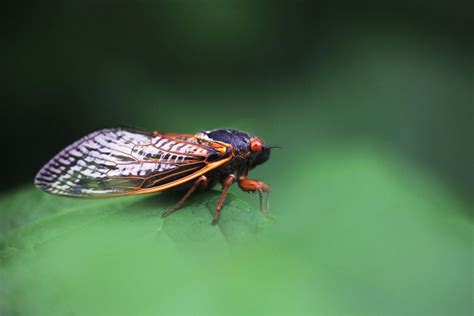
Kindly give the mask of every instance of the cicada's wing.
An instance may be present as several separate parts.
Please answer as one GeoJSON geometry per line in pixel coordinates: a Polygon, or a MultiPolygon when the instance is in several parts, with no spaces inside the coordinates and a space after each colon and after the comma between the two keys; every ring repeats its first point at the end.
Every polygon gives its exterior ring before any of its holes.
{"type": "Polygon", "coordinates": [[[113,128],[96,131],[77,141],[63,150],[48,162],[38,173],[35,179],[36,186],[49,193],[61,195],[80,197],[105,197],[156,192],[180,185],[197,177],[228,162],[232,157],[232,151],[229,145],[199,138],[192,135],[180,134],[161,134],[127,128],[113,128]]]}

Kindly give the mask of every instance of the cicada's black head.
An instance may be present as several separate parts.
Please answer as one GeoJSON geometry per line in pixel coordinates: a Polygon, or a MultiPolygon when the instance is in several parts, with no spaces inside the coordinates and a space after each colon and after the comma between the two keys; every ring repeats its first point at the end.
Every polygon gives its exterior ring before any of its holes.
{"type": "Polygon", "coordinates": [[[271,148],[263,143],[261,139],[243,131],[228,129],[217,129],[215,130],[200,132],[198,135],[206,137],[212,140],[226,143],[232,145],[235,151],[236,157],[239,163],[244,163],[247,169],[251,169],[269,160],[271,148]]]}

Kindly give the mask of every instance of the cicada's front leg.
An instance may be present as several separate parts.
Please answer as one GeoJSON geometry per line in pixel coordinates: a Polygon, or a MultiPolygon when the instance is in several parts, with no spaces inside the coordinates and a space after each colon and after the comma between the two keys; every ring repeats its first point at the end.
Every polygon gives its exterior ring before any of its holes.
{"type": "Polygon", "coordinates": [[[269,185],[261,181],[257,180],[246,179],[246,177],[242,176],[238,179],[238,184],[240,189],[246,192],[257,192],[259,195],[259,203],[262,213],[268,213],[269,209],[270,195],[270,189],[269,185]],[[264,191],[267,194],[265,204],[263,202],[263,195],[264,191]]]}

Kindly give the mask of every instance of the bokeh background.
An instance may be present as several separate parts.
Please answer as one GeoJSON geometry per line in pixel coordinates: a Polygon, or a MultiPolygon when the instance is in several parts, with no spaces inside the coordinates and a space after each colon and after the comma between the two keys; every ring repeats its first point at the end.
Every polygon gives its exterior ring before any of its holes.
{"type": "MultiPolygon", "coordinates": [[[[24,278],[24,270],[6,270],[11,285],[2,289],[19,313],[54,312],[61,314],[67,305],[71,312],[93,313],[270,314],[420,314],[463,315],[472,314],[473,277],[472,270],[473,135],[472,50],[473,6],[468,2],[428,1],[370,1],[362,3],[319,3],[311,1],[205,1],[42,1],[14,2],[2,10],[2,156],[2,201],[6,201],[18,191],[31,187],[35,172],[58,150],[94,129],[125,124],[164,132],[193,133],[203,129],[229,127],[248,131],[283,149],[273,152],[270,161],[253,172],[252,176],[272,184],[272,212],[276,220],[257,243],[246,242],[224,258],[207,248],[206,254],[170,252],[163,262],[160,254],[149,254],[147,246],[139,247],[135,256],[158,263],[158,267],[148,265],[138,272],[135,263],[124,259],[121,247],[110,252],[125,265],[113,271],[104,267],[89,274],[90,283],[83,283],[74,293],[71,274],[94,256],[70,257],[71,245],[63,244],[39,266],[27,268],[51,276],[49,260],[65,261],[73,267],[52,282],[58,292],[71,294],[66,299],[44,295],[44,280],[24,278]],[[157,285],[147,272],[155,270],[165,284],[157,285]],[[133,296],[133,305],[122,299],[137,291],[148,295],[133,296]],[[174,265],[174,259],[183,257],[190,262],[174,265]],[[95,298],[84,308],[84,297],[95,298]],[[203,269],[217,263],[221,269],[203,269]],[[117,291],[121,284],[128,290],[117,291]]],[[[232,192],[256,209],[257,199],[233,188],[232,192]]],[[[106,233],[96,232],[92,241],[104,237],[106,233]]],[[[118,229],[113,225],[104,229],[112,234],[118,229]]],[[[16,205],[23,215],[29,206],[16,205]]],[[[0,212],[0,220],[7,221],[7,212],[0,212]]]]}

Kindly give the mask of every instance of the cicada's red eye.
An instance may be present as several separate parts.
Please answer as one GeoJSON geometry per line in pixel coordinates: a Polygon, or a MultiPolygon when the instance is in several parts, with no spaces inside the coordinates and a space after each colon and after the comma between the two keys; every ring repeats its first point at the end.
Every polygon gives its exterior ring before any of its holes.
{"type": "Polygon", "coordinates": [[[249,147],[250,151],[254,153],[257,153],[262,151],[263,145],[262,141],[258,138],[255,138],[251,140],[249,147]]]}

